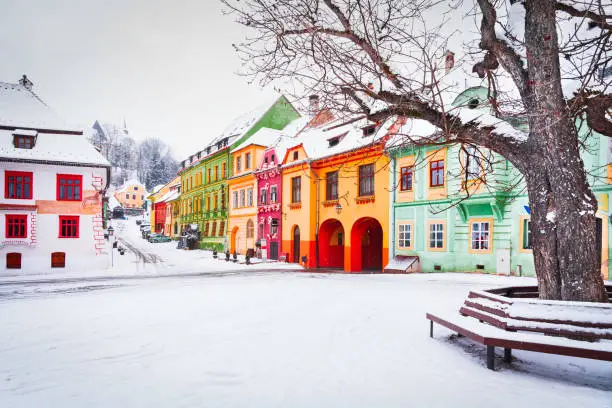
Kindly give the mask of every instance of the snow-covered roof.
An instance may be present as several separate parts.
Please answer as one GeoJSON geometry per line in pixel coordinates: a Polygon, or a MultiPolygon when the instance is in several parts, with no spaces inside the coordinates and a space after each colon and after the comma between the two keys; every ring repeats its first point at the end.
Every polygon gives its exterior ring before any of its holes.
{"type": "Polygon", "coordinates": [[[158,185],[157,185],[153,187],[151,195],[152,194],[154,194],[160,191],[165,185],[160,185],[162,184],[158,185]]]}
{"type": "Polygon", "coordinates": [[[121,192],[125,190],[130,186],[136,185],[145,187],[143,186],[145,185],[138,180],[136,179],[130,179],[128,180],[122,184],[122,186],[115,191],[117,192],[121,192]]]}
{"type": "Polygon", "coordinates": [[[360,118],[359,117],[349,120],[345,118],[332,121],[321,126],[304,128],[296,137],[287,141],[286,149],[292,148],[301,144],[309,159],[313,160],[322,158],[353,150],[370,145],[378,141],[388,134],[390,126],[394,123],[395,119],[389,119],[377,127],[372,135],[364,136],[363,128],[375,124],[364,117],[360,118]],[[337,143],[331,143],[329,142],[337,138],[337,143]]]}
{"type": "Polygon", "coordinates": [[[121,205],[117,199],[114,195],[115,194],[110,194],[108,200],[108,208],[112,209],[111,210],[117,207],[121,207],[121,205]]]}
{"type": "Polygon", "coordinates": [[[13,142],[13,135],[14,131],[8,130],[0,130],[0,158],[23,160],[32,160],[64,162],[102,166],[110,166],[109,162],[95,149],[83,135],[73,134],[61,134],[39,133],[36,137],[34,146],[30,149],[16,148],[13,142]]]}
{"type": "Polygon", "coordinates": [[[155,202],[169,202],[175,200],[180,196],[180,192],[176,189],[174,189],[169,191],[165,194],[158,200],[155,202]]]}
{"type": "Polygon", "coordinates": [[[5,126],[31,128],[40,129],[67,130],[77,130],[68,126],[63,119],[59,116],[51,109],[31,90],[20,84],[0,82],[0,125],[5,126]]]}
{"type": "Polygon", "coordinates": [[[239,150],[251,145],[257,145],[267,147],[277,140],[283,132],[281,131],[265,127],[263,127],[254,134],[235,148],[232,149],[232,153],[239,150]]]}

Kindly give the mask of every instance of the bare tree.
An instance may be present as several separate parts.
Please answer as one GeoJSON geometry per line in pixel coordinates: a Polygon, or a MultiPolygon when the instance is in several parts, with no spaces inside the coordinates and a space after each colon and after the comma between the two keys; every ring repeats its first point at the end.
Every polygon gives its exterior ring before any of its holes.
{"type": "Polygon", "coordinates": [[[541,298],[607,302],[596,246],[596,199],[590,188],[581,154],[576,121],[585,120],[590,128],[607,136],[612,136],[610,82],[605,80],[612,56],[610,46],[612,29],[610,7],[600,1],[510,0],[467,0],[463,1],[415,0],[222,0],[228,11],[236,16],[239,23],[251,28],[253,35],[234,47],[245,62],[246,74],[266,85],[274,84],[295,95],[320,94],[327,106],[348,114],[363,113],[375,121],[396,115],[427,121],[439,130],[430,136],[416,138],[406,135],[406,144],[463,144],[483,147],[499,154],[511,162],[523,176],[527,185],[531,214],[535,265],[541,298]],[[489,90],[490,115],[475,112],[464,106],[453,107],[451,103],[464,86],[461,78],[479,78],[489,90]],[[529,131],[524,135],[508,125],[508,120],[526,118],[529,131]]]}

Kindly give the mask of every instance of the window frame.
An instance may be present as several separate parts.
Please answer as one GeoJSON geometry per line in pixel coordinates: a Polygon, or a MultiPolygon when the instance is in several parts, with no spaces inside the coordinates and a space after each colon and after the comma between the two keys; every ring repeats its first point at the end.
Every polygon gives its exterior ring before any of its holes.
{"type": "Polygon", "coordinates": [[[272,185],[274,186],[270,186],[270,196],[269,194],[270,203],[278,203],[278,190],[277,185],[272,185]],[[273,196],[274,198],[274,199],[272,198],[273,196]]]}
{"type": "Polygon", "coordinates": [[[31,149],[35,146],[36,142],[36,141],[34,136],[14,135],[13,138],[13,144],[15,148],[22,149],[31,149]],[[23,145],[22,147],[20,141],[24,141],[23,145]]]}
{"type": "Polygon", "coordinates": [[[301,203],[301,176],[291,177],[291,202],[292,204],[296,204],[301,203]]]}
{"type": "MultiPolygon", "coordinates": [[[[78,202],[83,200],[83,176],[74,174],[57,174],[56,179],[56,201],[73,201],[78,202]],[[72,198],[73,199],[65,198],[61,198],[61,180],[79,181],[78,187],[79,197],[78,199],[72,198]]],[[[73,189],[77,186],[74,184],[71,185],[73,189]]],[[[72,194],[74,197],[74,189],[72,194]]],[[[128,197],[129,200],[129,194],[128,197]]]]}
{"type": "MultiPolygon", "coordinates": [[[[58,219],[59,229],[58,238],[67,239],[76,239],[80,238],[80,216],[68,215],[59,215],[58,219]],[[64,225],[63,224],[64,221],[69,222],[75,222],[74,226],[76,235],[63,235],[63,229],[64,225]]],[[[72,226],[70,225],[66,225],[67,228],[72,226]]]]}
{"type": "MultiPolygon", "coordinates": [[[[426,238],[427,242],[427,249],[430,251],[446,251],[446,220],[428,220],[427,225],[427,234],[428,234],[426,238]],[[438,234],[441,233],[441,243],[440,241],[441,246],[432,246],[432,234],[438,234]],[[441,231],[432,231],[432,227],[439,225],[442,226],[441,231]]],[[[436,235],[433,239],[437,242],[439,237],[436,235]]]]}
{"type": "Polygon", "coordinates": [[[404,166],[400,168],[400,191],[413,191],[414,179],[414,166],[404,166]],[[405,187],[404,183],[405,179],[404,180],[405,177],[409,179],[409,187],[405,187]],[[404,173],[405,169],[407,171],[404,173]]]}
{"type": "Polygon", "coordinates": [[[13,171],[5,170],[5,199],[16,199],[31,200],[33,197],[33,172],[13,171]],[[21,197],[17,197],[16,194],[17,181],[9,182],[9,177],[21,177],[21,181],[19,184],[21,187],[21,197]],[[9,197],[9,185],[13,185],[15,197],[9,197]],[[27,184],[29,187],[29,196],[25,196],[25,187],[27,184]],[[29,182],[25,183],[25,177],[29,177],[29,182]]]}
{"type": "Polygon", "coordinates": [[[494,224],[492,218],[476,218],[469,220],[469,238],[468,249],[470,253],[492,253],[493,249],[493,230],[494,224]],[[487,248],[474,248],[474,243],[477,242],[485,242],[481,239],[474,240],[474,234],[481,234],[484,232],[480,230],[480,226],[478,227],[479,231],[475,231],[474,224],[488,224],[488,228],[486,232],[488,234],[487,239],[487,248]]]}
{"type": "Polygon", "coordinates": [[[414,222],[399,222],[397,225],[397,248],[401,250],[412,250],[414,247],[414,222]],[[403,237],[402,234],[405,234],[408,233],[408,238],[404,235],[403,237]],[[408,227],[408,231],[405,230],[405,227],[408,227]],[[408,245],[406,245],[406,241],[408,241],[408,245]]]}
{"type": "Polygon", "coordinates": [[[269,203],[267,202],[268,198],[267,189],[265,188],[261,188],[260,191],[260,197],[259,201],[260,205],[266,205],[269,203]]]}
{"type": "Polygon", "coordinates": [[[359,197],[364,197],[371,196],[375,195],[375,164],[373,163],[363,165],[359,166],[358,171],[358,193],[359,197]],[[365,191],[367,186],[369,189],[365,191]],[[367,181],[370,180],[370,183],[367,181]]]}
{"type": "Polygon", "coordinates": [[[531,236],[531,220],[529,216],[521,216],[519,219],[519,252],[532,253],[533,249],[533,242],[531,236]]]}
{"type": "Polygon", "coordinates": [[[28,229],[27,214],[5,214],[5,238],[10,239],[23,239],[28,237],[28,229]],[[20,224],[23,224],[23,234],[14,235],[14,227],[20,228],[21,226],[20,224]],[[10,231],[13,234],[9,234],[10,231]],[[18,224],[20,225],[14,225],[18,224]]]}
{"type": "Polygon", "coordinates": [[[326,200],[329,201],[338,199],[338,171],[326,172],[326,200]]]}
{"type": "Polygon", "coordinates": [[[245,170],[247,170],[251,169],[251,160],[252,156],[250,152],[249,152],[245,154],[245,170]]]}
{"type": "Polygon", "coordinates": [[[445,184],[445,159],[439,159],[437,160],[431,160],[429,163],[430,183],[430,187],[443,187],[445,184]],[[441,181],[437,178],[434,184],[434,174],[440,175],[441,181]]]}
{"type": "Polygon", "coordinates": [[[246,237],[247,239],[251,239],[254,238],[255,234],[254,233],[254,223],[250,217],[247,221],[246,226],[246,237]]]}

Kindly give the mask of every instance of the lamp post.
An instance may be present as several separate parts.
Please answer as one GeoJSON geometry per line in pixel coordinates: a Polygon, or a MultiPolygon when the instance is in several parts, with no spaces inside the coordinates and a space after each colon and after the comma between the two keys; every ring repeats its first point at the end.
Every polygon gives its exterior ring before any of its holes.
{"type": "Polygon", "coordinates": [[[335,208],[336,208],[336,211],[339,216],[342,211],[342,207],[340,203],[338,202],[335,208]]]}
{"type": "MultiPolygon", "coordinates": [[[[114,236],[114,229],[111,224],[111,226],[108,227],[108,230],[109,242],[113,240],[110,239],[114,236]]],[[[115,267],[114,266],[114,248],[111,244],[111,268],[115,267]]]]}

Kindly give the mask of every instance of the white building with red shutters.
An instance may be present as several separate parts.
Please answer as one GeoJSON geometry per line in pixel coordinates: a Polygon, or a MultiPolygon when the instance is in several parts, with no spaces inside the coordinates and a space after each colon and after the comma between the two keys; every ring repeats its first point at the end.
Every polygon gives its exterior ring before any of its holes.
{"type": "Polygon", "coordinates": [[[85,138],[82,131],[66,125],[32,90],[32,84],[25,76],[17,83],[0,83],[0,274],[29,274],[44,273],[61,268],[72,271],[105,268],[108,262],[102,216],[102,198],[110,177],[110,164],[85,138]]]}

